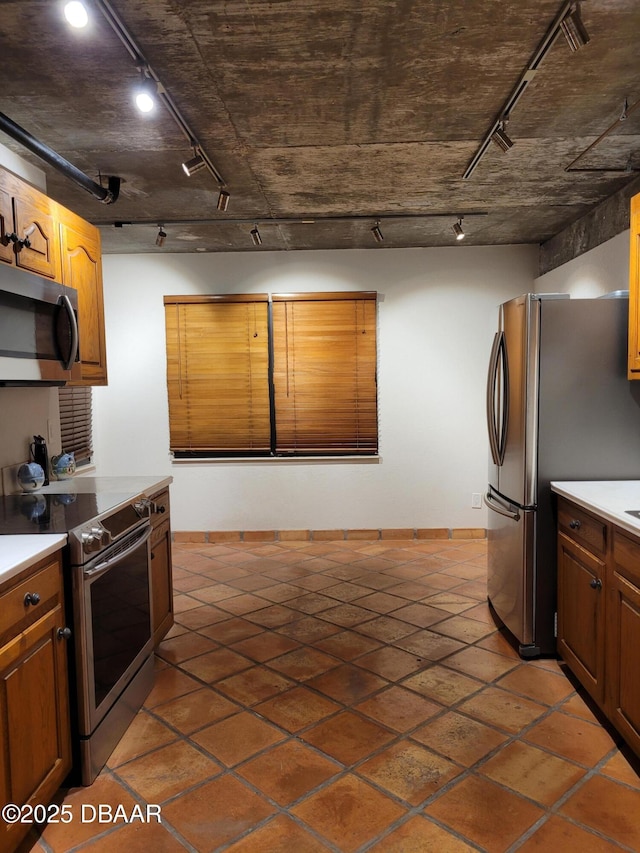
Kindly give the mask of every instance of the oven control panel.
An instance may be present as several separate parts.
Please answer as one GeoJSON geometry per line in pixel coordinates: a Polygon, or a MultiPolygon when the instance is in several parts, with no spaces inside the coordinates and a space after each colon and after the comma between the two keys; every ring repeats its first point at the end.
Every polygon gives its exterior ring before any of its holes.
{"type": "Polygon", "coordinates": [[[82,547],[85,554],[94,553],[100,550],[110,544],[112,540],[112,534],[99,522],[94,521],[85,527],[81,528],[78,532],[82,547]]]}

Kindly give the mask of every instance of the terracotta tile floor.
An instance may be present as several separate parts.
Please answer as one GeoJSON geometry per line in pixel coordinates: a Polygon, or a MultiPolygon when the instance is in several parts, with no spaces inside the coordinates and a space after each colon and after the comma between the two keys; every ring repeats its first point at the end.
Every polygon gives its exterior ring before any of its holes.
{"type": "Polygon", "coordinates": [[[336,542],[174,546],[176,624],[158,651],[156,686],[93,787],[60,791],[60,801],[74,807],[72,823],[47,826],[39,840],[34,833],[25,848],[41,851],[228,851],[232,853],[356,853],[454,853],[459,851],[597,853],[640,850],[640,779],[635,770],[555,660],[522,662],[492,622],[485,601],[486,543],[471,541],[336,542]],[[162,823],[81,823],[81,805],[119,804],[130,814],[134,804],[160,804],[162,823]]]}

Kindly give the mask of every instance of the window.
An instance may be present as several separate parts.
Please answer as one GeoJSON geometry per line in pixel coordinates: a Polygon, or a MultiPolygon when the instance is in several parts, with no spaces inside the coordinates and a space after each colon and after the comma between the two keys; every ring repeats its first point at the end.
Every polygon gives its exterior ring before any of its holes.
{"type": "Polygon", "coordinates": [[[61,429],[61,438],[62,452],[67,453],[73,452],[77,466],[89,464],[93,453],[92,440],[92,400],[91,387],[77,386],[79,387],[65,386],[58,389],[61,429]]]}
{"type": "Polygon", "coordinates": [[[369,455],[377,453],[376,294],[372,292],[269,295],[200,296],[196,297],[166,296],[167,376],[170,424],[170,447],[177,458],[250,455],[369,455]]]}

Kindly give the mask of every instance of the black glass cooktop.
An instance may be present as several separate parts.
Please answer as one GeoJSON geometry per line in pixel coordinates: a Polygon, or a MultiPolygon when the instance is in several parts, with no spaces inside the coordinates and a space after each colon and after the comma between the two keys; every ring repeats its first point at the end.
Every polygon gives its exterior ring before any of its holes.
{"type": "Polygon", "coordinates": [[[34,492],[0,497],[0,534],[64,534],[94,519],[131,498],[131,493],[60,493],[54,494],[34,492]]]}

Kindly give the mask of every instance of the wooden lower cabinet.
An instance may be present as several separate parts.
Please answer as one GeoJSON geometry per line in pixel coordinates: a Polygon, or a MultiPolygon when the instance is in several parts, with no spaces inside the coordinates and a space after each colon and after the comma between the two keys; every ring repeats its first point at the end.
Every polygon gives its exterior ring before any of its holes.
{"type": "Polygon", "coordinates": [[[602,580],[605,574],[605,564],[598,558],[560,532],[558,542],[558,652],[597,702],[604,701],[604,678],[605,656],[604,636],[605,628],[605,593],[602,580]]]}
{"type": "Polygon", "coordinates": [[[607,670],[609,674],[609,694],[608,698],[609,712],[613,723],[633,749],[640,755],[640,543],[616,530],[614,534],[613,555],[613,568],[608,596],[607,623],[608,651],[607,670]]]}
{"type": "Polygon", "coordinates": [[[151,519],[153,527],[151,538],[152,612],[154,645],[158,645],[173,625],[173,594],[170,515],[169,490],[165,490],[151,497],[153,508],[151,519]]]}
{"type": "Polygon", "coordinates": [[[558,502],[559,531],[558,540],[558,653],[636,754],[640,755],[640,539],[597,517],[586,515],[584,510],[561,498],[558,502]],[[572,538],[573,531],[562,521],[567,518],[577,519],[578,510],[583,515],[581,524],[583,536],[585,522],[592,522],[603,530],[603,554],[593,554],[572,538]]]}
{"type": "MultiPolygon", "coordinates": [[[[2,643],[0,653],[0,802],[20,806],[47,806],[70,770],[72,762],[71,752],[67,644],[61,633],[65,627],[61,566],[59,558],[51,558],[36,565],[30,577],[21,576],[0,595],[2,643]],[[38,596],[35,603],[26,603],[26,594],[38,596]],[[8,624],[12,620],[15,631],[8,624]]],[[[0,852],[7,853],[14,850],[30,828],[30,822],[8,824],[0,818],[0,852]]]]}

